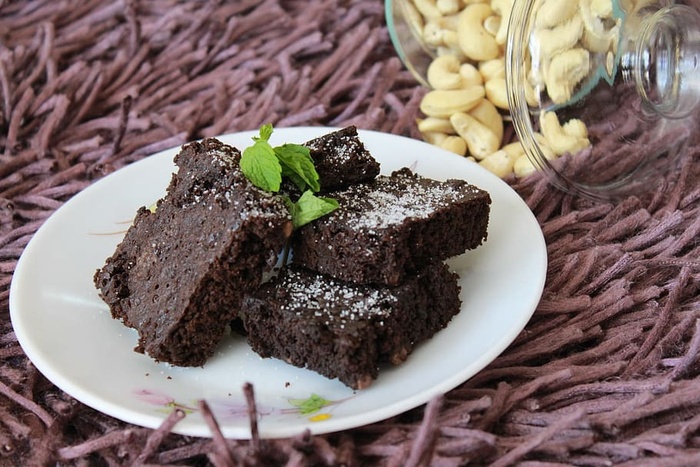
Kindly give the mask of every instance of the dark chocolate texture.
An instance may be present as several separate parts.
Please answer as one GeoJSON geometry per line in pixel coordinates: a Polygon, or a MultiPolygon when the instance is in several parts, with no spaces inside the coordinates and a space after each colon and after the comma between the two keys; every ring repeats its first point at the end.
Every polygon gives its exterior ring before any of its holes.
{"type": "Polygon", "coordinates": [[[256,288],[262,280],[263,272],[272,268],[291,230],[291,222],[287,208],[281,199],[254,187],[241,172],[239,151],[214,139],[206,139],[201,142],[186,144],[175,158],[179,170],[172,177],[165,196],[158,203],[155,212],[142,207],[137,213],[134,221],[114,253],[96,273],[94,279],[101,296],[109,306],[113,317],[138,331],[139,337],[137,351],[144,352],[156,360],[180,366],[201,366],[212,355],[239,307],[244,291],[256,288]]]}
{"type": "Polygon", "coordinates": [[[334,212],[300,228],[293,237],[293,254],[295,262],[310,269],[344,280],[359,283],[380,283],[390,285],[398,285],[414,272],[437,260],[443,260],[461,254],[482,244],[486,239],[491,200],[488,193],[462,180],[437,181],[419,176],[405,168],[386,176],[380,176],[370,183],[354,185],[345,190],[328,193],[339,201],[340,207],[334,212]]]}
{"type": "Polygon", "coordinates": [[[388,363],[397,365],[403,362],[418,344],[445,327],[460,308],[458,277],[443,262],[436,262],[406,279],[404,283],[396,287],[363,285],[348,283],[292,265],[284,269],[279,276],[245,298],[239,316],[247,333],[247,339],[253,350],[263,357],[275,357],[296,366],[313,370],[329,378],[335,378],[355,389],[367,388],[377,377],[381,365],[388,363]]]}
{"type": "Polygon", "coordinates": [[[370,153],[359,138],[356,127],[350,126],[321,136],[303,144],[308,147],[318,173],[322,191],[341,189],[357,183],[371,181],[379,174],[380,165],[370,153]]]}

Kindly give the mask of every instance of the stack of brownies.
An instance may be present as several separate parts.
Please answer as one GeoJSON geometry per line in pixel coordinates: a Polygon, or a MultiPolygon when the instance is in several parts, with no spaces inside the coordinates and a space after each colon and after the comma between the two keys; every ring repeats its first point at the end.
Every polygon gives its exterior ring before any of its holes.
{"type": "Polygon", "coordinates": [[[363,144],[352,126],[304,143],[309,148],[325,195],[338,200],[339,209],[292,232],[290,217],[282,198],[255,188],[240,171],[240,151],[211,138],[184,146],[174,160],[179,168],[155,211],[142,208],[116,251],[95,274],[95,283],[113,316],[139,332],[138,350],[159,361],[181,366],[202,366],[214,352],[229,325],[243,330],[252,349],[263,357],[275,357],[342,382],[355,389],[367,388],[378,375],[381,364],[401,364],[418,344],[445,327],[460,308],[458,278],[443,261],[480,245],[486,238],[491,199],[488,193],[461,180],[436,181],[422,177],[405,168],[388,175],[379,175],[379,165],[363,144]],[[286,242],[291,243],[292,260],[267,282],[263,281],[286,242]]]}
{"type": "Polygon", "coordinates": [[[351,127],[306,143],[311,149],[314,160],[334,160],[334,173],[362,173],[362,177],[346,183],[329,182],[325,164],[316,163],[323,188],[340,203],[337,210],[295,231],[292,237],[292,263],[286,266],[277,277],[246,297],[239,313],[251,348],[263,357],[275,357],[297,366],[313,370],[329,378],[335,378],[355,389],[366,388],[377,378],[380,366],[385,363],[398,364],[404,361],[418,343],[429,338],[445,326],[460,309],[458,277],[443,261],[477,247],[486,239],[490,205],[489,194],[461,180],[436,181],[422,177],[405,168],[388,175],[379,175],[378,165],[359,139],[356,130],[351,127]]]}

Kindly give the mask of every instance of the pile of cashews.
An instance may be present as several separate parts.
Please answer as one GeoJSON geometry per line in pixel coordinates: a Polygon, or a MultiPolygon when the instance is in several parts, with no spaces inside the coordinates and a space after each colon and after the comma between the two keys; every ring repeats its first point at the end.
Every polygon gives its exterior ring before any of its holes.
{"type": "MultiPolygon", "coordinates": [[[[428,68],[426,77],[431,89],[421,101],[420,110],[425,115],[416,122],[425,141],[471,159],[502,178],[513,174],[517,177],[523,177],[537,171],[519,141],[503,145],[504,117],[509,112],[505,74],[505,49],[508,21],[515,0],[407,0],[405,15],[415,31],[420,31],[424,42],[436,51],[436,57],[428,68]]],[[[576,88],[589,73],[589,58],[591,53],[606,53],[606,65],[611,74],[620,23],[613,18],[613,0],[535,0],[535,27],[529,56],[524,60],[529,72],[525,91],[526,99],[531,106],[537,106],[545,96],[554,104],[567,103],[576,88]]],[[[591,145],[584,121],[575,118],[562,123],[554,111],[541,111],[539,118],[540,131],[534,137],[545,158],[551,160],[568,153],[574,154],[591,145]]],[[[646,0],[623,0],[629,9],[646,0]]]]}

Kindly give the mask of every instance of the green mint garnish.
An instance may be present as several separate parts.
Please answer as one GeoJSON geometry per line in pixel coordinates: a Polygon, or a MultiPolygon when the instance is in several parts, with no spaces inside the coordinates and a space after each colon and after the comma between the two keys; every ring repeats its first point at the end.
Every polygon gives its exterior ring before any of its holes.
{"type": "Polygon", "coordinates": [[[268,141],[272,133],[272,125],[267,124],[260,128],[260,137],[253,137],[254,144],[243,151],[240,162],[241,169],[246,176],[253,184],[259,188],[269,192],[275,192],[279,191],[282,179],[282,168],[274,150],[268,141]]]}
{"type": "Polygon", "coordinates": [[[310,154],[310,150],[304,146],[296,144],[285,144],[274,148],[275,153],[279,160],[282,166],[282,175],[288,177],[296,184],[299,189],[303,191],[308,187],[314,192],[320,191],[319,177],[310,154]]]}
{"type": "Polygon", "coordinates": [[[265,124],[260,128],[259,137],[253,137],[254,144],[243,151],[240,164],[242,172],[257,187],[265,191],[275,193],[279,192],[283,176],[291,181],[304,193],[295,203],[285,196],[285,201],[291,213],[294,228],[300,227],[333,211],[338,208],[338,202],[332,198],[318,197],[312,193],[320,191],[319,175],[316,170],[308,148],[302,145],[288,143],[281,146],[273,147],[268,143],[274,129],[271,124],[265,124]]]}
{"type": "Polygon", "coordinates": [[[332,212],[340,206],[336,199],[324,197],[319,197],[313,194],[310,190],[306,190],[296,202],[292,202],[289,198],[284,198],[291,213],[294,228],[298,228],[323,216],[332,212]]]}

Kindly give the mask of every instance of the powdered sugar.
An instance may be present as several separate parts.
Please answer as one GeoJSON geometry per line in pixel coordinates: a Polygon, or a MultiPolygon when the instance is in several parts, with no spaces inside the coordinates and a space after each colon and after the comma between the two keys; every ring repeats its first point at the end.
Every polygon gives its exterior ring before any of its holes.
{"type": "Polygon", "coordinates": [[[404,169],[391,177],[379,176],[374,184],[354,186],[338,196],[341,200],[341,209],[338,213],[338,218],[348,222],[355,229],[384,229],[394,225],[399,225],[409,219],[426,219],[455,202],[466,199],[476,193],[477,189],[465,182],[459,181],[442,182],[421,177],[404,169]]]}
{"type": "Polygon", "coordinates": [[[378,319],[383,323],[382,319],[391,313],[391,307],[398,299],[386,289],[355,285],[339,281],[327,276],[317,274],[307,277],[291,269],[286,272],[280,288],[284,290],[287,301],[281,308],[300,314],[304,313],[313,315],[319,318],[324,318],[326,324],[334,323],[342,326],[348,322],[373,319],[378,319]]]}
{"type": "Polygon", "coordinates": [[[228,209],[232,208],[239,212],[238,216],[242,221],[259,218],[279,218],[281,214],[288,214],[288,210],[281,199],[273,194],[257,188],[249,182],[240,170],[238,150],[232,146],[226,145],[214,139],[210,139],[203,142],[203,156],[208,157],[215,173],[222,172],[214,178],[216,186],[207,177],[201,174],[188,171],[182,176],[190,181],[190,193],[188,197],[190,202],[184,204],[183,207],[203,207],[211,211],[214,205],[218,205],[228,209]]]}
{"type": "Polygon", "coordinates": [[[213,164],[217,164],[223,167],[233,168],[238,166],[237,162],[237,158],[235,157],[235,153],[232,152],[233,148],[231,148],[231,151],[227,151],[222,148],[220,149],[214,148],[209,151],[211,158],[213,164]]]}
{"type": "Polygon", "coordinates": [[[337,141],[332,146],[324,145],[325,141],[323,142],[315,140],[306,143],[308,148],[312,150],[325,150],[334,161],[334,165],[341,166],[348,162],[360,152],[364,152],[364,147],[358,147],[358,141],[354,138],[348,135],[342,134],[336,134],[337,141]]]}

